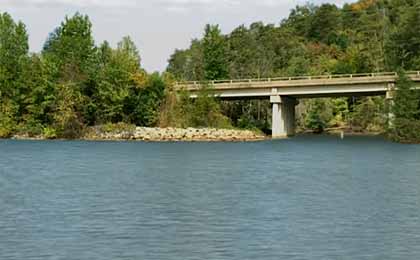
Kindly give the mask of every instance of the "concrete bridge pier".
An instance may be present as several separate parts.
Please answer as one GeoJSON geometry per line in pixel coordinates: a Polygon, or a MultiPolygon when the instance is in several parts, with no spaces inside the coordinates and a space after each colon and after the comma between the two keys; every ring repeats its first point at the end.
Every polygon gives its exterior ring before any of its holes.
{"type": "Polygon", "coordinates": [[[393,109],[394,102],[395,84],[391,83],[389,84],[388,85],[388,90],[386,93],[386,99],[388,107],[388,125],[391,129],[394,125],[394,122],[395,116],[393,113],[392,109],[393,109]]]}
{"type": "Polygon", "coordinates": [[[270,101],[272,104],[272,138],[286,138],[295,134],[295,107],[298,103],[296,99],[284,96],[277,95],[273,95],[270,97],[270,101]]]}

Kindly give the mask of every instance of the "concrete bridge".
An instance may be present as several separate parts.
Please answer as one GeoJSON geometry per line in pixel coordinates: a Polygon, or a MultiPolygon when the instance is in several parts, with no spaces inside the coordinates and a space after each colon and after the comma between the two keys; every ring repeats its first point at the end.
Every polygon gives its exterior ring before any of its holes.
{"type": "MultiPolygon", "coordinates": [[[[364,96],[385,95],[387,99],[392,100],[393,92],[398,75],[394,72],[385,72],[383,73],[354,74],[290,77],[255,79],[225,80],[219,80],[204,82],[190,81],[192,82],[177,82],[175,86],[179,90],[183,89],[189,91],[191,99],[197,97],[199,90],[205,85],[209,85],[215,95],[223,99],[232,99],[269,98],[272,105],[272,134],[273,138],[280,138],[294,135],[295,131],[295,107],[298,103],[298,98],[332,97],[355,96],[364,96]]],[[[420,71],[407,72],[407,76],[416,83],[416,87],[420,89],[420,71]]]]}

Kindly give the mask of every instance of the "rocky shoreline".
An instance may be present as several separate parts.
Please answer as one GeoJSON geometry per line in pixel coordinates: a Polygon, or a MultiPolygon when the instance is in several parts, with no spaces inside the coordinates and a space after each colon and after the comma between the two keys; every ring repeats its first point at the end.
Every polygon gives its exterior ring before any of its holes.
{"type": "MultiPolygon", "coordinates": [[[[260,132],[248,130],[230,129],[202,128],[174,128],[170,127],[166,128],[139,127],[131,126],[115,127],[115,125],[110,128],[103,125],[86,128],[82,136],[76,140],[107,141],[118,141],[131,140],[157,142],[173,141],[188,142],[226,142],[257,141],[270,139],[270,137],[260,132]]],[[[381,132],[357,131],[347,128],[331,128],[326,130],[321,134],[328,135],[341,135],[342,132],[345,136],[374,136],[381,135],[381,132]]],[[[40,140],[57,139],[55,138],[49,138],[43,135],[33,136],[26,134],[16,134],[9,139],[26,140],[40,140]]],[[[296,134],[317,134],[312,131],[306,130],[298,130],[296,134]]]]}
{"type": "MultiPolygon", "coordinates": [[[[105,130],[100,126],[96,126],[88,129],[80,139],[81,140],[93,140],[97,141],[104,140],[132,140],[156,142],[171,141],[182,141],[191,142],[198,141],[215,142],[220,141],[224,142],[247,141],[253,141],[264,140],[267,138],[264,134],[249,130],[226,129],[204,128],[160,128],[134,127],[129,129],[105,130]]],[[[26,135],[15,135],[11,139],[40,140],[49,139],[42,136],[31,137],[26,135]]]]}
{"type": "Polygon", "coordinates": [[[266,139],[264,135],[248,130],[221,129],[205,128],[158,128],[136,127],[135,129],[128,131],[105,132],[95,129],[89,133],[82,139],[91,140],[129,140],[152,141],[246,141],[261,140],[266,139]]]}

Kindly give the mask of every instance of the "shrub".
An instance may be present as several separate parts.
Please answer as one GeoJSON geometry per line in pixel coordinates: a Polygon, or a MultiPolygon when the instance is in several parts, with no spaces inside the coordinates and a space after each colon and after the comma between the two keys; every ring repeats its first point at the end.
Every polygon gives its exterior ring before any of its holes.
{"type": "Polygon", "coordinates": [[[12,102],[11,102],[7,100],[5,101],[1,101],[4,103],[0,103],[0,138],[7,138],[11,136],[15,130],[16,126],[15,115],[17,110],[17,106],[12,102]]]}
{"type": "Polygon", "coordinates": [[[202,127],[225,128],[233,128],[229,118],[224,115],[221,111],[221,106],[219,100],[214,95],[208,86],[204,86],[199,92],[197,98],[193,99],[189,98],[189,94],[185,91],[181,91],[177,93],[174,91],[167,92],[165,101],[163,104],[160,120],[160,125],[166,127],[166,126],[179,127],[202,127]]]}
{"type": "Polygon", "coordinates": [[[43,128],[44,128],[42,124],[33,119],[28,119],[28,120],[21,123],[17,126],[16,131],[19,134],[28,135],[26,136],[33,137],[38,136],[42,134],[43,134],[43,128]]]}
{"type": "Polygon", "coordinates": [[[333,116],[332,112],[328,104],[328,99],[312,99],[314,100],[309,100],[306,115],[304,120],[304,124],[306,128],[312,130],[316,133],[320,133],[324,131],[324,129],[328,126],[328,122],[332,121],[333,116]]]}
{"type": "Polygon", "coordinates": [[[55,129],[50,127],[46,127],[44,128],[43,129],[43,137],[47,139],[55,139],[57,138],[57,134],[55,129]]]}
{"type": "Polygon", "coordinates": [[[11,136],[13,132],[13,128],[10,128],[6,126],[2,125],[0,125],[0,138],[7,138],[11,136]]]}
{"type": "Polygon", "coordinates": [[[84,99],[82,95],[74,85],[68,84],[62,84],[56,89],[57,93],[57,97],[54,111],[53,116],[53,126],[56,130],[57,136],[59,137],[73,139],[81,137],[83,133],[85,127],[81,113],[79,112],[79,108],[82,106],[84,99]]]}
{"type": "Polygon", "coordinates": [[[420,121],[418,120],[412,120],[401,118],[396,118],[393,123],[395,125],[389,130],[388,134],[389,138],[394,141],[404,143],[420,143],[420,121]]]}

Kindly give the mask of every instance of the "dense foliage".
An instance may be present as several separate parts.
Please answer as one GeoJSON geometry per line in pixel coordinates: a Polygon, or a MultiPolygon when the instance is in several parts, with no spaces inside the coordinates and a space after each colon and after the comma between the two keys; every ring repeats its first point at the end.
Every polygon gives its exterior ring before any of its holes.
{"type": "Polygon", "coordinates": [[[160,125],[164,127],[170,126],[183,128],[188,127],[203,127],[226,128],[232,128],[229,118],[222,114],[221,104],[214,95],[210,87],[204,86],[198,94],[197,98],[194,99],[190,99],[188,93],[183,91],[179,92],[169,89],[165,96],[166,96],[161,109],[160,125]]]}
{"type": "Polygon", "coordinates": [[[130,124],[152,126],[158,124],[161,101],[164,97],[165,83],[159,74],[148,75],[140,66],[140,55],[135,45],[129,37],[124,37],[114,50],[105,42],[96,47],[92,34],[92,25],[87,16],[79,14],[67,18],[51,33],[40,54],[28,54],[28,38],[25,26],[21,23],[15,23],[8,13],[0,15],[0,92],[1,98],[0,109],[0,137],[7,137],[14,133],[25,133],[31,135],[43,134],[48,137],[56,137],[77,138],[82,134],[86,127],[99,124],[124,122],[130,124]]]}
{"type": "MultiPolygon", "coordinates": [[[[360,0],[354,3],[346,4],[341,8],[331,4],[297,6],[278,26],[272,24],[254,23],[247,27],[242,25],[223,36],[217,26],[207,26],[202,40],[193,40],[189,49],[176,51],[170,58],[167,71],[179,79],[192,80],[234,78],[259,78],[283,76],[359,73],[420,69],[420,2],[415,0],[360,0]]],[[[302,100],[298,109],[298,123],[301,128],[314,130],[319,132],[328,127],[349,127],[355,130],[365,130],[379,132],[387,130],[387,103],[384,97],[346,97],[346,98],[302,100]]],[[[266,126],[270,117],[269,103],[257,101],[239,101],[222,104],[225,114],[230,116],[235,126],[266,126]],[[232,111],[236,112],[231,116],[232,111]]]]}

